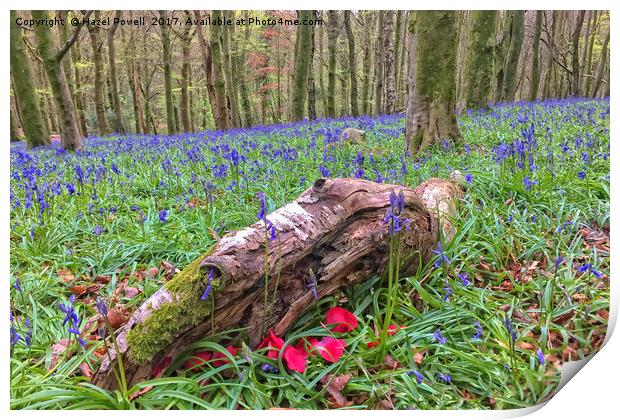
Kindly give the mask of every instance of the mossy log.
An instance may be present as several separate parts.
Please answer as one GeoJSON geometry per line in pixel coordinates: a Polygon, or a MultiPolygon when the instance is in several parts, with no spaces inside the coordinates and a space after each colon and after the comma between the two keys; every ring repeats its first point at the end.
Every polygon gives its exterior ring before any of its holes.
{"type": "MultiPolygon", "coordinates": [[[[442,232],[445,239],[454,235],[450,221],[462,192],[457,182],[433,178],[413,189],[397,185],[383,184],[357,179],[325,179],[321,178],[295,200],[267,216],[267,220],[275,226],[278,238],[270,241],[263,221],[224,236],[203,256],[191,263],[142,304],[126,324],[117,333],[117,340],[129,385],[148,378],[164,359],[170,360],[185,351],[189,345],[210,335],[233,328],[242,330],[237,339],[255,347],[269,328],[278,335],[284,335],[291,326],[315,301],[313,291],[307,287],[310,269],[316,276],[318,299],[363,281],[376,274],[382,275],[385,271],[388,257],[388,232],[383,223],[390,201],[390,193],[403,191],[405,199],[405,216],[411,219],[411,229],[402,231],[401,248],[403,259],[402,276],[414,273],[420,264],[429,260],[442,232]],[[213,274],[211,295],[204,301],[200,300],[207,285],[209,271],[213,274]],[[265,283],[266,276],[269,291],[268,308],[264,306],[265,283]]],[[[113,366],[118,355],[110,345],[107,354],[93,380],[98,385],[109,389],[117,387],[113,366]]]]}

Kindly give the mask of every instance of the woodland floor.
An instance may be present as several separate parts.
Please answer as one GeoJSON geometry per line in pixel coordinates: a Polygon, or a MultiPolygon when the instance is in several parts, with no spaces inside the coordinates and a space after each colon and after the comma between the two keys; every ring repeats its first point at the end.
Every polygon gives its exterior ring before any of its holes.
{"type": "MultiPolygon", "coordinates": [[[[609,169],[609,100],[567,99],[493,106],[490,111],[466,113],[458,119],[464,139],[460,145],[447,140],[416,159],[404,155],[404,119],[399,116],[347,118],[171,136],[139,135],[87,139],[85,151],[74,155],[52,147],[26,151],[21,143],[11,146],[11,408],[179,408],[394,408],[401,409],[516,408],[534,405],[554,395],[562,362],[579,359],[596,351],[603,342],[608,320],[610,192],[609,169]],[[353,331],[337,335],[347,341],[344,355],[335,364],[313,356],[304,374],[287,370],[279,359],[276,374],[260,369],[267,359],[264,351],[240,352],[227,364],[208,362],[194,369],[183,368],[184,360],[174,360],[163,377],[136,385],[125,397],[87,384],[103,354],[94,305],[97,296],[107,297],[113,326],[121,325],[135,308],[184,266],[208,249],[220,235],[253,223],[260,206],[255,194],[265,192],[269,212],[297,197],[319,177],[353,177],[414,186],[430,177],[446,177],[456,168],[470,181],[457,218],[455,240],[443,246],[445,259],[431,261],[417,275],[400,279],[394,323],[402,327],[387,342],[389,356],[381,361],[378,348],[367,345],[377,340],[374,319],[384,311],[386,284],[377,276],[340,295],[322,299],[295,324],[284,341],[326,334],[322,324],[327,309],[338,305],[354,313],[360,323],[353,331]],[[346,126],[366,130],[367,144],[329,146],[346,126]],[[83,348],[69,331],[59,304],[67,305],[72,293],[83,348]]],[[[231,332],[203,339],[195,350],[219,351],[231,332]]]]}

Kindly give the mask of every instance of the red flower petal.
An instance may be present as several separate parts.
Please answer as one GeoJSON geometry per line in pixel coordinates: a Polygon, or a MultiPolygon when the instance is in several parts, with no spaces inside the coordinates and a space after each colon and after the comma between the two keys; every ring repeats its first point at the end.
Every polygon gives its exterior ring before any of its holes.
{"type": "Polygon", "coordinates": [[[304,350],[297,347],[288,346],[284,349],[283,358],[287,365],[289,369],[297,372],[304,373],[306,369],[307,358],[308,356],[304,350]]]}
{"type": "Polygon", "coordinates": [[[379,345],[380,343],[380,341],[379,340],[372,342],[368,342],[367,344],[367,348],[369,349],[379,345]]]}
{"type": "Polygon", "coordinates": [[[400,327],[392,324],[388,326],[387,332],[388,336],[393,336],[397,333],[400,328],[400,327]]]}
{"type": "Polygon", "coordinates": [[[349,332],[355,329],[358,325],[358,321],[355,315],[343,308],[339,307],[334,307],[329,309],[326,313],[326,323],[332,325],[336,325],[330,330],[333,332],[349,332]]]}
{"type": "Polygon", "coordinates": [[[274,332],[271,329],[268,336],[264,338],[262,342],[258,345],[257,349],[264,348],[270,348],[267,353],[267,357],[273,359],[278,359],[279,350],[281,350],[284,344],[284,340],[281,338],[276,336],[274,332]]]}
{"type": "Polygon", "coordinates": [[[319,341],[313,338],[309,339],[310,344],[314,347],[325,360],[333,363],[340,359],[346,346],[345,340],[341,339],[335,339],[331,337],[324,337],[319,341]]]}
{"type": "Polygon", "coordinates": [[[199,371],[199,367],[203,366],[205,362],[211,360],[212,354],[208,352],[200,351],[195,354],[192,358],[184,362],[183,367],[187,369],[192,369],[192,371],[199,371]]]}
{"type": "MultiPolygon", "coordinates": [[[[213,356],[214,359],[224,359],[222,360],[215,360],[212,364],[216,367],[222,366],[227,364],[231,361],[224,353],[220,352],[216,352],[213,356]]],[[[232,356],[236,356],[237,352],[241,349],[233,346],[226,346],[228,351],[232,356]]]]}
{"type": "Polygon", "coordinates": [[[172,362],[172,357],[168,356],[166,356],[152,369],[151,376],[154,378],[159,378],[172,362]]]}

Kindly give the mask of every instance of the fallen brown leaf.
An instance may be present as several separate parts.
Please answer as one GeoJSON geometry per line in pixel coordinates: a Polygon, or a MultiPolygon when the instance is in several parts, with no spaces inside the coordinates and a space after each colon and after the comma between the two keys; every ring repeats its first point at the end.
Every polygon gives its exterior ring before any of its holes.
{"type": "Polygon", "coordinates": [[[351,373],[338,376],[334,377],[331,375],[327,375],[320,380],[321,383],[324,384],[325,388],[330,395],[334,400],[333,408],[340,408],[352,405],[354,403],[348,401],[346,397],[341,392],[347,384],[352,377],[351,373]]]}

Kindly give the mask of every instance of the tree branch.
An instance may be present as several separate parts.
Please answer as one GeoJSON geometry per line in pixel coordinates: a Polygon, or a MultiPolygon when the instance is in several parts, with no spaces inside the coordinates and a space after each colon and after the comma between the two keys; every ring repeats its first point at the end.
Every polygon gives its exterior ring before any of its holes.
{"type": "MultiPolygon", "coordinates": [[[[60,62],[78,38],[80,32],[83,25],[81,19],[75,30],[72,36],[62,47],[56,55],[56,60],[60,62]]],[[[84,18],[88,19],[93,10],[85,12],[84,18]]]]}

